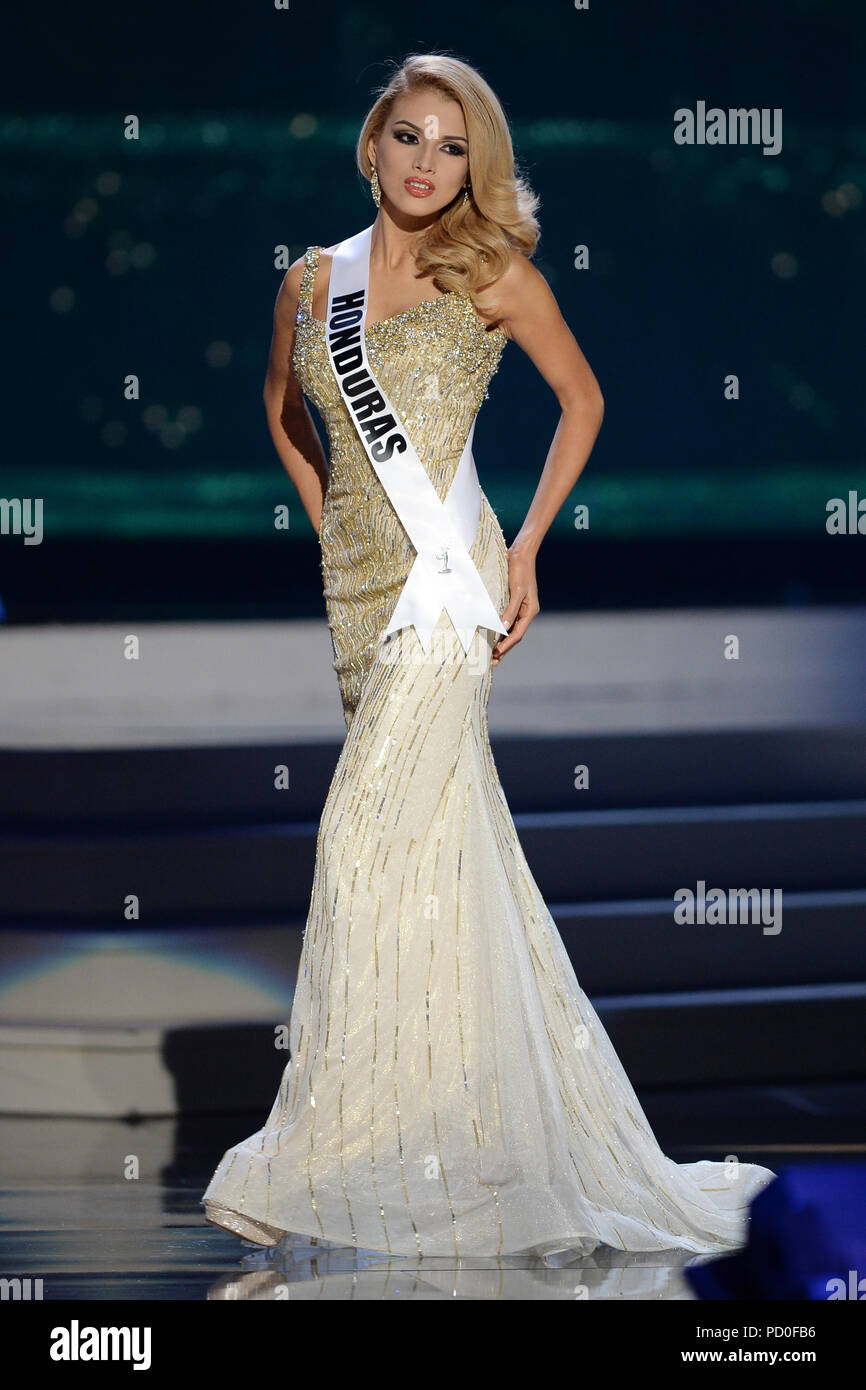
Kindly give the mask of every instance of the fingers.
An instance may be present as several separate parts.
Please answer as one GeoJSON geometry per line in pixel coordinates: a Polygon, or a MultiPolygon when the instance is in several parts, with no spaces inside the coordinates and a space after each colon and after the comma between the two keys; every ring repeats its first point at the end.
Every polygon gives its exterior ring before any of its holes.
{"type": "Polygon", "coordinates": [[[501,620],[506,627],[510,630],[512,625],[517,618],[521,607],[525,598],[525,594],[515,593],[510,598],[509,602],[501,616],[501,620]]]}
{"type": "Polygon", "coordinates": [[[534,583],[534,568],[531,573],[532,583],[526,582],[528,575],[512,573],[512,568],[527,570],[523,562],[515,562],[509,549],[508,555],[509,571],[509,602],[501,617],[501,622],[508,630],[508,634],[497,641],[492,650],[491,659],[493,665],[498,664],[504,654],[521,640],[529,624],[540,610],[534,583]]]}
{"type": "Polygon", "coordinates": [[[501,639],[494,648],[499,654],[503,654],[520,641],[525,631],[528,624],[528,620],[518,620],[507,636],[501,639]]]}
{"type": "Polygon", "coordinates": [[[520,641],[536,613],[527,613],[517,619],[507,635],[498,641],[492,650],[492,664],[497,664],[504,654],[520,641]]]}

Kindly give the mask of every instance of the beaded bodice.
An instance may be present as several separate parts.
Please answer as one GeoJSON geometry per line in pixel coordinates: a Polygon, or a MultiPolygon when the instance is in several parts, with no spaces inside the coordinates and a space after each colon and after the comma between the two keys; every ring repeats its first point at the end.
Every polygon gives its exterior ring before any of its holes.
{"type": "MultiPolygon", "coordinates": [[[[440,497],[446,495],[471,425],[499,363],[507,337],[502,330],[485,328],[469,296],[451,291],[366,327],[367,350],[371,368],[395,407],[440,497]]],[[[368,497],[378,483],[341,396],[329,362],[323,321],[312,316],[312,295],[321,247],[307,249],[298,307],[293,363],[296,377],[323,417],[329,435],[332,503],[351,492],[359,499],[368,497]]]]}
{"type": "MultiPolygon", "coordinates": [[[[414,549],[366,454],[341,395],[330,364],[323,321],[312,316],[313,288],[321,247],[308,247],[300,290],[292,364],[297,379],[322,416],[328,435],[330,476],[319,533],[324,593],[335,653],[335,663],[347,715],[376,640],[387,625],[414,558],[414,549]]],[[[487,330],[468,295],[451,291],[366,327],[366,345],[370,367],[395,408],[439,497],[444,500],[453,480],[471,426],[498,365],[508,336],[501,329],[487,330]]]]}

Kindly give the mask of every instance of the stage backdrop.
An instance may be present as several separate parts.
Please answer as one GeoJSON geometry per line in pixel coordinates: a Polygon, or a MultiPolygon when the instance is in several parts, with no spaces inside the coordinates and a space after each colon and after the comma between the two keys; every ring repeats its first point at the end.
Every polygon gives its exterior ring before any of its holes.
{"type": "MultiPolygon", "coordinates": [[[[312,243],[329,245],[371,223],[376,209],[353,161],[356,134],[389,59],[437,47],[478,65],[505,103],[519,162],[541,198],[542,237],[535,259],[603,387],[607,413],[592,460],[550,534],[572,550],[606,544],[606,564],[632,574],[633,601],[665,600],[643,545],[681,549],[680,602],[706,595],[688,559],[708,546],[722,567],[746,553],[783,579],[779,590],[718,591],[718,598],[784,600],[864,597],[850,537],[827,538],[827,502],[866,497],[862,376],[864,147],[861,108],[866,11],[835,0],[698,10],[691,4],[597,6],[440,4],[421,18],[385,0],[375,5],[260,7],[148,7],[89,6],[85,43],[78,10],[16,14],[16,42],[7,48],[0,149],[7,232],[3,497],[43,499],[46,544],[38,556],[2,537],[0,592],[11,617],[110,616],[143,576],[170,575],[173,612],[238,611],[322,612],[311,527],[270,443],[261,399],[274,301],[286,265],[312,243]],[[726,145],[676,142],[676,112],[707,107],[764,110],[773,122],[773,139],[726,145]],[[220,543],[210,568],[243,572],[235,587],[203,582],[200,542],[220,543]],[[275,533],[274,508],[289,504],[289,530],[275,533]],[[575,507],[588,507],[588,528],[575,528],[575,507]],[[818,556],[798,571],[795,554],[818,556]]],[[[475,431],[480,478],[510,541],[528,508],[559,412],[555,398],[519,347],[509,343],[475,431]]],[[[572,584],[565,596],[570,607],[599,598],[572,584]]]]}

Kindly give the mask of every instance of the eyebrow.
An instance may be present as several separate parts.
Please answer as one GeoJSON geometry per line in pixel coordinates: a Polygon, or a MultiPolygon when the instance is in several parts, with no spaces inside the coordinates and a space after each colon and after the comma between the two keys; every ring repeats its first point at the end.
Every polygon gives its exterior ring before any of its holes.
{"type": "MultiPolygon", "coordinates": [[[[419,133],[423,133],[420,127],[406,118],[399,118],[393,123],[398,124],[403,123],[412,127],[412,129],[419,133]]],[[[441,139],[467,142],[469,137],[452,135],[438,137],[441,139]]]]}

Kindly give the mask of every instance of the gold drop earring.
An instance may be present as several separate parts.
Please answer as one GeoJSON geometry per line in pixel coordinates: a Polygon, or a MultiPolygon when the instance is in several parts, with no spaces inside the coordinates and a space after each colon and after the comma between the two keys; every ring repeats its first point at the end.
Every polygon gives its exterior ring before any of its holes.
{"type": "Polygon", "coordinates": [[[464,209],[470,201],[470,195],[469,184],[464,186],[464,197],[461,205],[464,209]]]}
{"type": "Polygon", "coordinates": [[[381,203],[381,192],[378,177],[377,167],[373,165],[371,184],[372,195],[377,208],[381,203]]]}

